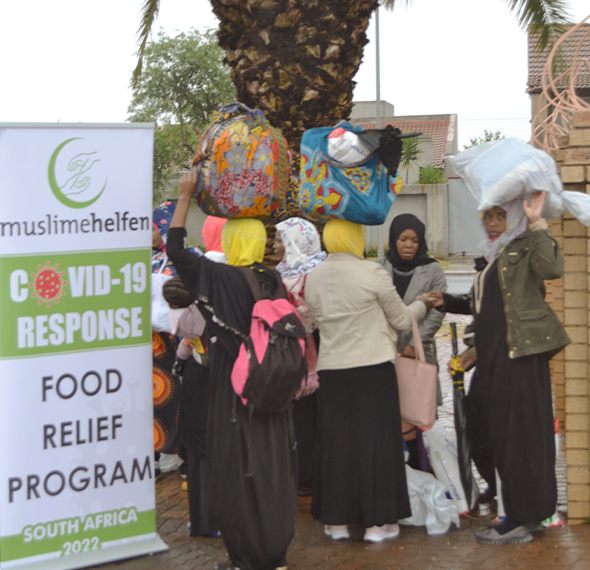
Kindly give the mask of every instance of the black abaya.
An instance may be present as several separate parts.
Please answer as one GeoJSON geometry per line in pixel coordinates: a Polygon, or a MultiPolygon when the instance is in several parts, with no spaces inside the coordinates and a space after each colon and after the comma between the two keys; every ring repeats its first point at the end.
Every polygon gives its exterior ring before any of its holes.
{"type": "Polygon", "coordinates": [[[510,519],[525,523],[538,523],[554,514],[557,500],[557,491],[555,471],[555,451],[551,387],[548,356],[544,353],[512,359],[508,355],[506,320],[496,261],[485,274],[484,290],[480,312],[476,317],[477,373],[472,380],[468,397],[469,417],[478,419],[479,444],[491,452],[491,461],[498,471],[502,484],[502,493],[506,514],[510,519]]]}
{"type": "MultiPolygon", "coordinates": [[[[188,290],[194,296],[207,323],[210,355],[210,396],[207,455],[210,463],[211,498],[214,521],[221,534],[233,564],[243,570],[270,570],[285,564],[286,551],[294,533],[297,492],[296,460],[288,412],[269,414],[253,414],[250,418],[247,410],[237,398],[231,384],[231,372],[242,341],[232,330],[248,334],[254,299],[240,269],[212,262],[203,257],[198,257],[183,248],[183,228],[172,228],[168,234],[167,252],[188,290]]],[[[256,265],[256,273],[263,287],[276,287],[274,275],[260,265],[256,265]]]]}

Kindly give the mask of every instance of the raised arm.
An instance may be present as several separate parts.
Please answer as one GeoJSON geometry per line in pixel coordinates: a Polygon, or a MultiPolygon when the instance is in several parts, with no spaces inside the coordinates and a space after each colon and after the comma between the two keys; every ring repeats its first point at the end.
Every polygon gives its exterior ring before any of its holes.
{"type": "Polygon", "coordinates": [[[184,174],[181,178],[179,188],[179,196],[175,211],[170,224],[170,228],[185,228],[188,213],[190,205],[190,201],[196,189],[198,174],[197,172],[190,172],[184,174]]]}
{"type": "Polygon", "coordinates": [[[196,275],[199,265],[203,258],[192,253],[184,247],[185,226],[190,205],[190,201],[196,187],[197,173],[186,173],[181,179],[179,190],[179,197],[173,217],[170,224],[167,244],[166,249],[167,253],[190,293],[193,296],[195,291],[196,275]]]}
{"type": "Polygon", "coordinates": [[[530,268],[537,276],[543,279],[553,279],[561,277],[564,271],[564,261],[556,241],[549,231],[548,226],[545,220],[542,216],[542,212],[546,196],[546,192],[534,192],[529,200],[523,200],[523,209],[529,223],[529,228],[532,232],[533,244],[533,250],[530,259],[530,268]]]}

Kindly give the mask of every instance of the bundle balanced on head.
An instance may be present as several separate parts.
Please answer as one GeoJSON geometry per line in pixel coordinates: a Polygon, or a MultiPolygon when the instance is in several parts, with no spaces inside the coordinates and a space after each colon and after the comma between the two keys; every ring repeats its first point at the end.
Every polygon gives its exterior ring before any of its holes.
{"type": "Polygon", "coordinates": [[[519,199],[484,210],[482,219],[488,237],[483,244],[484,257],[478,261],[474,286],[468,295],[456,296],[432,290],[428,295],[436,299],[435,304],[448,312],[475,315],[475,347],[462,355],[461,364],[464,370],[475,363],[476,369],[467,398],[467,432],[472,445],[475,465],[492,489],[498,473],[506,517],[503,522],[476,535],[478,542],[496,544],[532,541],[531,533],[544,520],[554,514],[557,498],[553,412],[549,359],[571,342],[554,312],[544,300],[544,279],[556,279],[563,275],[563,258],[542,214],[545,201],[545,192],[534,192],[530,199],[519,199]]]}

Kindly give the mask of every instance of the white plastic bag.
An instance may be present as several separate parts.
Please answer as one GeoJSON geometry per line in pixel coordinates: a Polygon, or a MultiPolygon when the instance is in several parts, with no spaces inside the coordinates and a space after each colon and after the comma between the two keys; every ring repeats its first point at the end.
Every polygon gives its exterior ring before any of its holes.
{"type": "Polygon", "coordinates": [[[161,272],[166,262],[164,261],[159,272],[151,274],[151,322],[152,330],[159,332],[170,332],[170,308],[163,296],[162,291],[164,283],[172,277],[170,275],[166,275],[161,272]]]}
{"type": "Polygon", "coordinates": [[[478,202],[478,211],[484,211],[494,206],[499,206],[518,198],[526,198],[536,191],[548,192],[543,213],[545,218],[549,219],[560,216],[566,207],[582,224],[590,225],[590,196],[580,192],[565,191],[556,170],[553,158],[548,154],[516,138],[508,138],[497,141],[482,144],[464,151],[449,159],[454,169],[478,202]]]}
{"type": "Polygon", "coordinates": [[[458,527],[460,523],[457,505],[446,497],[444,484],[436,479],[432,474],[415,470],[406,464],[406,473],[412,516],[398,521],[401,525],[425,526],[429,535],[445,534],[453,523],[458,527]]]}
{"type": "Polygon", "coordinates": [[[328,152],[329,156],[344,165],[350,165],[359,163],[368,159],[371,154],[370,150],[361,142],[358,136],[354,133],[341,128],[337,128],[328,136],[328,152]]]}
{"type": "Polygon", "coordinates": [[[163,474],[164,473],[173,471],[178,470],[183,461],[177,454],[168,454],[160,453],[159,466],[163,474]]]}
{"type": "Polygon", "coordinates": [[[438,420],[429,428],[424,428],[422,434],[428,457],[436,478],[444,484],[448,493],[458,509],[459,514],[466,514],[471,510],[470,505],[474,505],[479,494],[478,487],[474,484],[471,500],[469,505],[464,492],[460,477],[457,448],[454,440],[438,420]]]}

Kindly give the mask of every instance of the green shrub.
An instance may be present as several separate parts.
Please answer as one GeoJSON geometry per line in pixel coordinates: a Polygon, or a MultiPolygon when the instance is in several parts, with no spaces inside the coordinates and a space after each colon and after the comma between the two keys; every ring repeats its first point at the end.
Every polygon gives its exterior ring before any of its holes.
{"type": "Polygon", "coordinates": [[[435,184],[447,182],[444,176],[443,170],[439,168],[436,168],[431,164],[420,168],[419,180],[418,183],[421,184],[435,184]]]}

